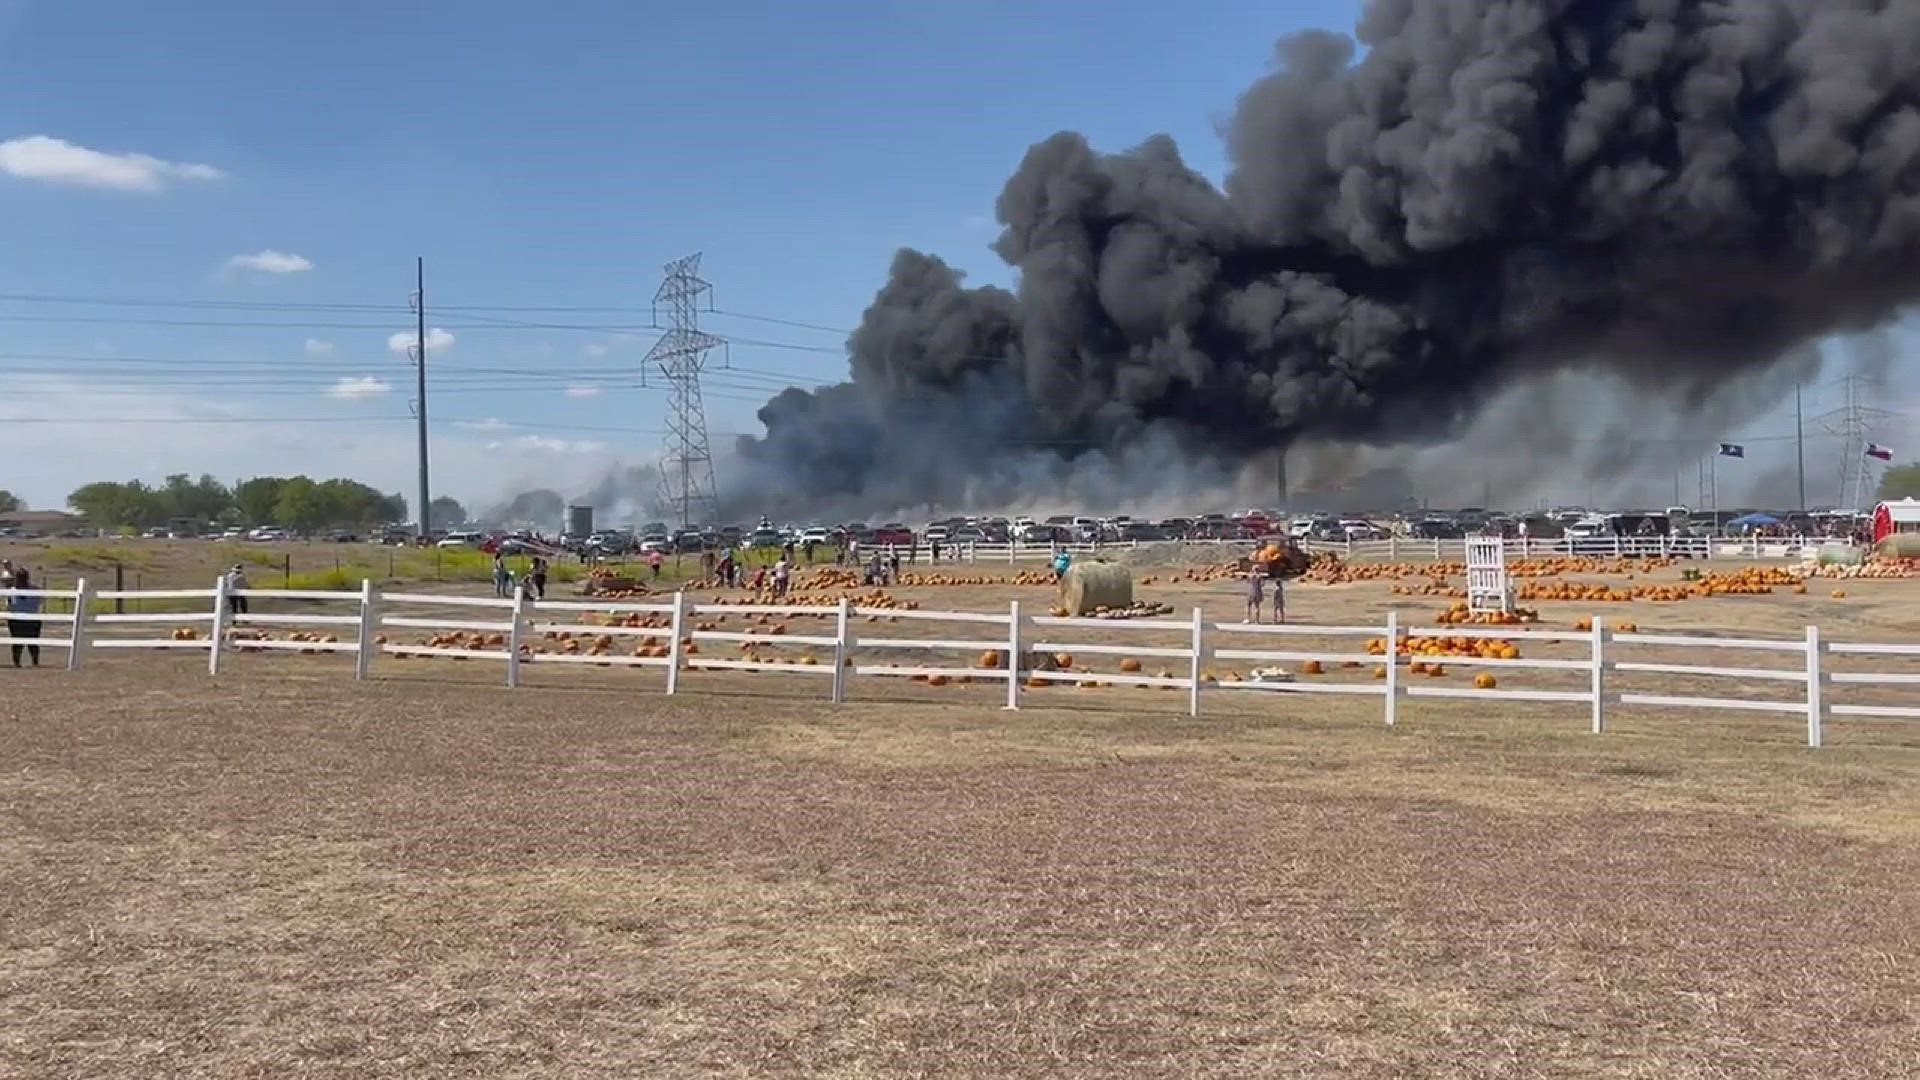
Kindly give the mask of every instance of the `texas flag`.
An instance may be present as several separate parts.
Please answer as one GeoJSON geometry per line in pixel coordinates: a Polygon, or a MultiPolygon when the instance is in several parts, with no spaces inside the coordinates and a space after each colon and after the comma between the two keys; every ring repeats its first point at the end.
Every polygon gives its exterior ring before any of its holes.
{"type": "Polygon", "coordinates": [[[1865,446],[1864,455],[1878,460],[1890,462],[1894,455],[1892,449],[1869,442],[1865,446]]]}

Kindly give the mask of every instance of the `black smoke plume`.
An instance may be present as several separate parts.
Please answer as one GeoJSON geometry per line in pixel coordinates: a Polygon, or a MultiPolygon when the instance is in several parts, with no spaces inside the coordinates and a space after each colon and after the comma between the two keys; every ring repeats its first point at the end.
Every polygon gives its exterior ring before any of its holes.
{"type": "Polygon", "coordinates": [[[758,412],[767,434],[738,447],[752,489],[850,509],[1002,503],[1095,468],[1148,477],[1230,476],[1254,456],[1316,439],[1384,446],[1446,439],[1502,388],[1557,371],[1590,370],[1693,404],[1821,335],[1876,326],[1920,295],[1920,0],[1375,0],[1365,5],[1354,38],[1313,31],[1281,41],[1274,71],[1245,92],[1225,131],[1232,167],[1222,190],[1189,168],[1165,136],[1122,154],[1097,153],[1078,134],[1060,133],[1032,147],[998,198],[996,252],[1019,272],[1017,292],[969,287],[939,258],[903,250],[850,342],[851,381],[814,392],[786,390],[758,412]]]}

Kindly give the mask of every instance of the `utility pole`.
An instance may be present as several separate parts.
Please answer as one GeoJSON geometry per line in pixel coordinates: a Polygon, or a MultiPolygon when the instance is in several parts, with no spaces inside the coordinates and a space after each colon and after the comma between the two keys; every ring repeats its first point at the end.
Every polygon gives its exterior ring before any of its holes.
{"type": "Polygon", "coordinates": [[[430,504],[427,399],[427,343],[424,295],[424,257],[416,257],[416,289],[411,297],[411,305],[416,315],[416,343],[409,351],[416,368],[416,398],[413,404],[417,423],[418,453],[418,506],[416,515],[419,537],[423,543],[430,534],[430,504]]]}
{"type": "Polygon", "coordinates": [[[719,514],[700,380],[707,353],[726,344],[723,339],[699,330],[698,319],[701,301],[710,297],[711,285],[699,277],[700,253],[665,264],[665,279],[654,296],[656,323],[662,303],[668,307],[669,326],[649,352],[642,365],[657,365],[669,385],[666,431],[660,466],[664,502],[676,509],[682,528],[704,521],[711,523],[719,514]]]}
{"type": "Polygon", "coordinates": [[[1796,383],[1795,394],[1797,478],[1798,476],[1798,508],[1804,514],[1807,510],[1804,447],[1804,433],[1802,399],[1802,387],[1796,383]]]}

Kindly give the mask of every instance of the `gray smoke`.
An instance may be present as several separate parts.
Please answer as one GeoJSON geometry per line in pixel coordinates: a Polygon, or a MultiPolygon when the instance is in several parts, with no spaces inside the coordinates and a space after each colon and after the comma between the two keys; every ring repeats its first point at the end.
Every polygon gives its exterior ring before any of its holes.
{"type": "MultiPolygon", "coordinates": [[[[996,252],[1018,271],[1018,292],[971,287],[936,257],[903,250],[850,342],[851,381],[816,392],[787,390],[758,412],[767,434],[737,448],[750,493],[856,508],[1007,504],[1103,477],[1162,490],[1244,477],[1251,457],[1290,447],[1432,445],[1456,436],[1508,388],[1572,371],[1695,409],[1821,335],[1881,325],[1920,291],[1920,0],[1374,0],[1364,7],[1355,38],[1313,31],[1280,42],[1275,71],[1246,91],[1225,130],[1232,166],[1223,191],[1184,165],[1171,140],[1159,136],[1124,154],[1099,154],[1080,135],[1062,132],[1032,147],[998,199],[996,252]]],[[[1550,451],[1557,428],[1536,424],[1540,447],[1550,451]]]]}

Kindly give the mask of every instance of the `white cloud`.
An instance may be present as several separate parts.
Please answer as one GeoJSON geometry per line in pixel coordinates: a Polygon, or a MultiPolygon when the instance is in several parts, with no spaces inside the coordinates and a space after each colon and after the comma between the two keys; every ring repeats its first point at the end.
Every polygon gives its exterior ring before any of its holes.
{"type": "Polygon", "coordinates": [[[454,426],[468,430],[483,431],[498,431],[507,429],[510,425],[497,418],[488,417],[483,419],[455,421],[454,426]]]}
{"type": "MultiPolygon", "coordinates": [[[[429,330],[426,336],[426,347],[429,355],[446,351],[455,345],[455,337],[451,333],[439,328],[434,328],[429,330]]],[[[418,337],[417,332],[399,332],[390,336],[387,343],[389,349],[397,355],[408,356],[411,348],[417,343],[418,337]]]]}
{"type": "Polygon", "coordinates": [[[0,142],[0,172],[18,179],[54,184],[120,191],[156,192],[172,181],[215,181],[227,176],[221,169],[205,164],[171,162],[141,153],[106,153],[43,135],[33,135],[0,142]]]}
{"type": "Polygon", "coordinates": [[[393,388],[391,383],[370,375],[358,377],[342,377],[326,391],[327,396],[340,400],[356,400],[389,394],[393,388]]]}
{"type": "Polygon", "coordinates": [[[289,274],[306,272],[313,269],[314,264],[304,256],[272,250],[264,250],[253,254],[236,255],[227,261],[224,268],[229,272],[252,272],[270,274],[289,274]]]}
{"type": "Polygon", "coordinates": [[[597,343],[589,343],[583,347],[582,351],[585,356],[589,358],[601,358],[606,356],[609,350],[605,344],[597,343]]]}
{"type": "Polygon", "coordinates": [[[310,338],[305,341],[305,352],[309,357],[320,358],[332,355],[334,348],[333,343],[323,340],[310,338]]]}
{"type": "Polygon", "coordinates": [[[587,398],[597,396],[601,391],[600,386],[581,384],[567,386],[564,392],[567,397],[574,398],[587,398]]]}
{"type": "Polygon", "coordinates": [[[595,454],[607,450],[607,445],[601,442],[568,440],[536,435],[522,435],[513,439],[488,443],[486,448],[491,451],[514,450],[573,455],[595,454]]]}

